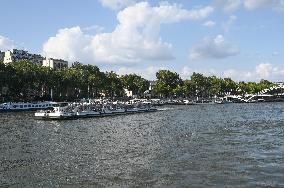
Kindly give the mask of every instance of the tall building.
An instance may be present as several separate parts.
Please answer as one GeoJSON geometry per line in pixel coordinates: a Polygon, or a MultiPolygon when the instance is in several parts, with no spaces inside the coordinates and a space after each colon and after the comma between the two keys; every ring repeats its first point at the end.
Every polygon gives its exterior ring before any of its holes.
{"type": "Polygon", "coordinates": [[[43,63],[42,66],[49,67],[53,69],[57,69],[68,68],[68,62],[64,60],[59,59],[47,58],[44,61],[43,59],[43,63]]]}
{"type": "Polygon", "coordinates": [[[1,52],[0,50],[0,62],[3,62],[4,60],[5,52],[1,52]]]}
{"type": "Polygon", "coordinates": [[[36,65],[41,66],[44,58],[40,55],[36,54],[31,54],[26,51],[22,50],[13,49],[11,50],[6,51],[4,57],[4,61],[2,61],[6,64],[13,62],[13,61],[26,60],[36,65]]]}
{"type": "Polygon", "coordinates": [[[152,91],[156,85],[156,81],[150,81],[149,90],[150,91],[152,91]]]}

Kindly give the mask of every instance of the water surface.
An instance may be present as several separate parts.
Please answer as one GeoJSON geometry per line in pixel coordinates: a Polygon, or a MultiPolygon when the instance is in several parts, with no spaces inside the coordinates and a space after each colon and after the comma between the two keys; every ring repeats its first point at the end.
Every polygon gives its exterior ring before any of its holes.
{"type": "Polygon", "coordinates": [[[25,187],[134,187],[272,187],[284,187],[284,103],[262,103],[257,104],[196,105],[192,106],[165,106],[160,112],[87,119],[60,121],[42,121],[33,119],[33,113],[28,112],[20,113],[0,113],[0,186],[25,187]]]}

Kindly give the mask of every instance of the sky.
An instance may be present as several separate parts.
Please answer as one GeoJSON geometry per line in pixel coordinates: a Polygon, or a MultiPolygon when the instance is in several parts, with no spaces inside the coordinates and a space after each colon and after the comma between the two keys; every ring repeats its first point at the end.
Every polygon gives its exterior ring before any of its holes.
{"type": "Polygon", "coordinates": [[[184,79],[189,79],[193,72],[198,72],[207,76],[214,75],[220,77],[230,77],[237,81],[259,81],[264,78],[273,81],[284,81],[284,0],[180,0],[170,1],[147,0],[143,1],[135,0],[40,0],[11,0],[0,2],[0,50],[3,51],[14,48],[27,50],[32,53],[42,54],[43,56],[68,60],[70,64],[75,61],[98,66],[103,71],[114,71],[120,74],[136,73],[147,79],[153,80],[157,71],[161,69],[166,69],[177,72],[184,79]]]}

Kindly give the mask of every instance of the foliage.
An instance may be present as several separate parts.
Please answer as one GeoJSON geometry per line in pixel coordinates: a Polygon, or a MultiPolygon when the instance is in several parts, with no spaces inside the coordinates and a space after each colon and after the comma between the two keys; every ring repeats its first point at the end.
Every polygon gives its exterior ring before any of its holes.
{"type": "Polygon", "coordinates": [[[159,70],[156,74],[157,81],[154,89],[156,93],[160,95],[160,96],[167,97],[179,95],[181,94],[181,90],[180,87],[182,87],[183,83],[182,79],[180,77],[176,72],[172,72],[168,70],[159,70]]]}
{"type": "Polygon", "coordinates": [[[143,78],[142,77],[135,74],[125,74],[127,75],[122,75],[120,78],[125,89],[132,91],[133,95],[135,95],[142,96],[145,91],[149,89],[149,81],[143,78]]]}
{"type": "MultiPolygon", "coordinates": [[[[70,100],[93,97],[99,97],[103,95],[109,97],[121,97],[125,95],[124,89],[131,91],[134,95],[143,96],[144,92],[149,89],[149,81],[135,74],[131,74],[119,76],[114,72],[102,72],[97,66],[74,63],[72,67],[64,69],[55,70],[45,67],[40,67],[32,64],[27,61],[18,61],[5,65],[0,62],[0,95],[2,99],[7,101],[32,100],[70,100]]],[[[216,96],[222,96],[230,94],[249,94],[256,93],[264,89],[269,88],[275,84],[266,80],[262,80],[258,83],[252,82],[236,82],[229,78],[219,78],[215,76],[205,76],[199,73],[193,73],[190,79],[182,80],[176,72],[172,72],[168,70],[161,70],[156,73],[156,84],[152,92],[157,96],[162,97],[188,97],[193,98],[197,97],[208,98],[216,96]]]]}

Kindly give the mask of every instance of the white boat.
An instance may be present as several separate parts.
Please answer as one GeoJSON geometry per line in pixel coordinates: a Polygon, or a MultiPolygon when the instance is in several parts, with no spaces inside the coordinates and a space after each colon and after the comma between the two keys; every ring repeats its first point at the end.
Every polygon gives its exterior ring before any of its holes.
{"type": "Polygon", "coordinates": [[[46,101],[44,102],[9,102],[0,104],[0,112],[5,112],[22,111],[28,111],[44,109],[51,109],[54,105],[58,104],[56,102],[46,101]]]}
{"type": "Polygon", "coordinates": [[[45,120],[52,119],[58,119],[56,120],[64,119],[72,119],[77,118],[76,115],[76,113],[71,110],[71,108],[68,103],[63,103],[65,102],[61,103],[55,104],[51,110],[42,110],[35,113],[35,117],[41,119],[47,119],[45,120]]]}
{"type": "Polygon", "coordinates": [[[158,110],[150,105],[145,105],[138,107],[129,106],[125,108],[123,108],[115,106],[114,107],[108,104],[102,105],[98,105],[77,103],[66,103],[62,102],[64,103],[58,103],[53,106],[52,109],[48,110],[44,110],[38,111],[35,113],[35,117],[40,119],[49,120],[73,119],[92,117],[110,116],[130,113],[151,112],[157,111],[158,110]]]}
{"type": "Polygon", "coordinates": [[[90,106],[91,105],[85,105],[77,104],[79,105],[75,105],[75,108],[72,104],[72,110],[78,118],[80,117],[84,118],[82,117],[97,117],[101,116],[101,113],[99,111],[91,109],[90,106]]]}

